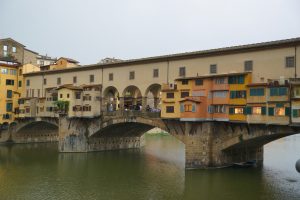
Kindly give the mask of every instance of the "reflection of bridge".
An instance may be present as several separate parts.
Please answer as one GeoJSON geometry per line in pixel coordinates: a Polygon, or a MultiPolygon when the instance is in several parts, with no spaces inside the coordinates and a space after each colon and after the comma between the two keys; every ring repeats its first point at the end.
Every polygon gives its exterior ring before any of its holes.
{"type": "Polygon", "coordinates": [[[107,150],[133,148],[141,147],[144,143],[143,134],[154,127],[158,127],[168,132],[185,144],[186,158],[186,168],[198,167],[223,166],[231,163],[252,160],[263,161],[263,145],[276,139],[298,133],[298,128],[289,126],[253,124],[222,122],[182,122],[177,120],[161,119],[158,113],[154,113],[135,111],[118,111],[105,113],[102,116],[94,118],[69,118],[65,116],[60,116],[60,118],[46,118],[26,119],[20,120],[10,126],[8,130],[2,131],[0,139],[2,142],[10,140],[17,142],[36,142],[59,141],[59,152],[85,152],[107,150]]]}

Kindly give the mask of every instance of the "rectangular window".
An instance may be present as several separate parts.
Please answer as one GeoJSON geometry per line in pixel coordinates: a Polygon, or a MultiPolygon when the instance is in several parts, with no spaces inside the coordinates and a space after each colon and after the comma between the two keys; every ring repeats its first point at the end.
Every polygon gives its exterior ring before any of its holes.
{"type": "Polygon", "coordinates": [[[181,92],[181,98],[184,98],[189,96],[189,92],[181,92]]]}
{"type": "Polygon", "coordinates": [[[76,100],[77,99],[81,99],[81,93],[80,92],[76,92],[75,95],[76,100]]]}
{"type": "Polygon", "coordinates": [[[275,115],[278,116],[285,116],[285,108],[283,107],[278,107],[280,108],[276,107],[275,110],[275,115]]]}
{"type": "Polygon", "coordinates": [[[286,96],[288,92],[287,88],[285,87],[273,87],[275,88],[270,88],[270,96],[286,96]]]}
{"type": "Polygon", "coordinates": [[[60,98],[63,98],[63,94],[60,94],[60,98]]]}
{"type": "Polygon", "coordinates": [[[234,114],[244,114],[244,108],[238,107],[240,108],[234,108],[234,114]]]}
{"type": "Polygon", "coordinates": [[[174,113],[174,106],[166,106],[166,113],[174,113]]]}
{"type": "Polygon", "coordinates": [[[226,106],[224,105],[214,105],[214,109],[213,107],[214,113],[226,113],[226,106]]]}
{"type": "Polygon", "coordinates": [[[12,94],[13,94],[12,90],[7,90],[7,98],[12,98],[12,94]]]}
{"type": "Polygon", "coordinates": [[[13,104],[11,103],[7,103],[6,106],[6,112],[12,112],[13,104]]]}
{"type": "Polygon", "coordinates": [[[182,85],[188,85],[189,81],[187,80],[182,80],[181,83],[182,81],[182,85]]]}
{"type": "Polygon", "coordinates": [[[215,84],[225,84],[226,83],[225,80],[227,80],[223,77],[221,78],[215,78],[215,84]]]}
{"type": "Polygon", "coordinates": [[[61,77],[57,78],[57,85],[60,85],[61,83],[61,78],[59,78],[61,77]]]}
{"type": "Polygon", "coordinates": [[[22,87],[22,81],[18,81],[18,87],[22,87]]]}
{"type": "Polygon", "coordinates": [[[228,80],[228,83],[231,84],[244,84],[244,76],[242,75],[238,76],[230,76],[228,80]]]}
{"type": "Polygon", "coordinates": [[[174,98],[174,93],[166,93],[166,98],[174,98]]]}
{"type": "Polygon", "coordinates": [[[1,68],[1,73],[4,74],[8,74],[8,69],[4,68],[1,68]]]}
{"type": "Polygon", "coordinates": [[[195,81],[195,85],[199,86],[202,85],[203,85],[203,79],[196,79],[195,81]]]}
{"type": "Polygon", "coordinates": [[[293,109],[292,114],[293,114],[293,118],[299,118],[300,116],[300,109],[293,109]]]}
{"type": "Polygon", "coordinates": [[[6,85],[12,85],[13,87],[14,83],[14,80],[8,79],[6,79],[6,85]]]}
{"type": "Polygon", "coordinates": [[[262,107],[252,107],[252,114],[261,115],[262,113],[262,107]]]}
{"type": "Polygon", "coordinates": [[[228,91],[213,91],[213,98],[226,98],[228,93],[228,91]]]}
{"type": "Polygon", "coordinates": [[[240,91],[230,91],[230,97],[231,99],[242,98],[246,98],[246,91],[242,90],[240,91]]]}
{"type": "Polygon", "coordinates": [[[45,78],[43,79],[44,85],[47,85],[47,79],[45,78]]]}
{"type": "Polygon", "coordinates": [[[113,81],[113,73],[109,73],[109,81],[113,81]]]}
{"type": "Polygon", "coordinates": [[[289,68],[295,67],[295,57],[293,56],[288,56],[290,57],[286,57],[285,61],[285,65],[288,69],[289,68]]]}
{"type": "Polygon", "coordinates": [[[16,46],[15,48],[13,45],[12,50],[12,52],[15,53],[17,52],[16,46]]]}
{"type": "Polygon", "coordinates": [[[8,50],[8,46],[7,45],[3,45],[3,51],[7,51],[8,50]]]}
{"type": "Polygon", "coordinates": [[[216,74],[217,72],[217,65],[216,64],[212,64],[211,66],[210,64],[210,74],[216,74]]]}
{"type": "Polygon", "coordinates": [[[28,78],[26,81],[26,86],[30,86],[30,80],[28,78]]]}
{"type": "Polygon", "coordinates": [[[253,61],[251,60],[247,60],[249,61],[245,61],[244,64],[244,71],[247,72],[253,71],[253,61]]]}
{"type": "Polygon", "coordinates": [[[130,71],[129,74],[129,80],[134,80],[135,78],[135,71],[130,71]]]}
{"type": "Polygon", "coordinates": [[[90,83],[93,83],[94,81],[94,75],[90,75],[90,83]]]}
{"type": "Polygon", "coordinates": [[[192,104],[185,104],[184,107],[184,111],[187,112],[192,112],[192,104]]]}
{"type": "Polygon", "coordinates": [[[179,70],[179,76],[185,76],[186,75],[186,71],[185,67],[180,67],[179,70]]]}
{"type": "Polygon", "coordinates": [[[250,91],[250,96],[264,96],[264,88],[251,88],[250,91]]]}
{"type": "Polygon", "coordinates": [[[77,83],[77,76],[73,76],[73,82],[74,84],[77,83]]]}
{"type": "Polygon", "coordinates": [[[17,71],[14,69],[9,69],[9,74],[13,75],[17,75],[17,71]]]}
{"type": "Polygon", "coordinates": [[[154,78],[159,77],[159,69],[153,69],[153,76],[154,78]]]}

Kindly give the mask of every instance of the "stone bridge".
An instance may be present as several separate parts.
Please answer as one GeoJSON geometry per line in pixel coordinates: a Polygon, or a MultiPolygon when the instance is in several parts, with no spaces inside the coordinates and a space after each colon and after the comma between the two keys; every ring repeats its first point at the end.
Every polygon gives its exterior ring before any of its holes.
{"type": "Polygon", "coordinates": [[[138,148],[144,145],[144,133],[155,127],[161,128],[185,144],[185,152],[186,168],[196,168],[219,167],[225,166],[237,162],[255,160],[261,164],[263,160],[263,145],[280,138],[299,133],[300,127],[285,126],[279,125],[251,124],[226,122],[185,122],[177,120],[165,119],[161,119],[159,113],[151,113],[136,111],[118,111],[105,113],[102,116],[93,118],[70,118],[61,115],[59,119],[55,118],[34,118],[20,120],[10,126],[8,130],[2,130],[0,135],[1,142],[10,141],[19,143],[36,142],[58,141],[58,147],[60,152],[87,152],[108,150],[134,148],[138,148]]]}

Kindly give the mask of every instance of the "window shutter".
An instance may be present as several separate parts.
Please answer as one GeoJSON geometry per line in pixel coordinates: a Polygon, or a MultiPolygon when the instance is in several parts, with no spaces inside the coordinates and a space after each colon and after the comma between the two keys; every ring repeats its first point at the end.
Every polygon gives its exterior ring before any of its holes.
{"type": "Polygon", "coordinates": [[[229,108],[229,114],[234,114],[234,108],[229,108]]]}
{"type": "Polygon", "coordinates": [[[290,107],[286,107],[285,110],[285,116],[290,116],[291,112],[290,114],[290,107]]]}
{"type": "Polygon", "coordinates": [[[293,109],[293,117],[296,118],[298,117],[298,113],[297,109],[293,109]]]}
{"type": "Polygon", "coordinates": [[[265,107],[260,108],[262,109],[262,115],[266,115],[266,107],[265,107]]]}
{"type": "Polygon", "coordinates": [[[180,105],[180,112],[184,112],[184,104],[182,102],[180,105]]]}
{"type": "Polygon", "coordinates": [[[252,107],[248,106],[247,108],[246,106],[246,113],[247,115],[251,115],[252,113],[252,107]]]}
{"type": "Polygon", "coordinates": [[[196,112],[196,104],[194,104],[196,103],[192,104],[192,112],[196,112]]]}
{"type": "Polygon", "coordinates": [[[268,110],[268,115],[270,116],[274,116],[274,108],[273,107],[269,107],[268,110]]]}

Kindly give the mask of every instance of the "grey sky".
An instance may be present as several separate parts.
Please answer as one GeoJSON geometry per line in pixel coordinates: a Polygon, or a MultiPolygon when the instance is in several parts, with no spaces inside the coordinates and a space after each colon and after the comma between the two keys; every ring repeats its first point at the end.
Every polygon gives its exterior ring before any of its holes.
{"type": "Polygon", "coordinates": [[[289,38],[300,37],[300,0],[294,0],[195,0],[60,0],[0,0],[0,38],[11,37],[22,43],[32,50],[57,57],[64,56],[76,59],[83,64],[95,63],[105,57],[114,57],[124,59],[136,58],[199,50],[289,38]]]}

